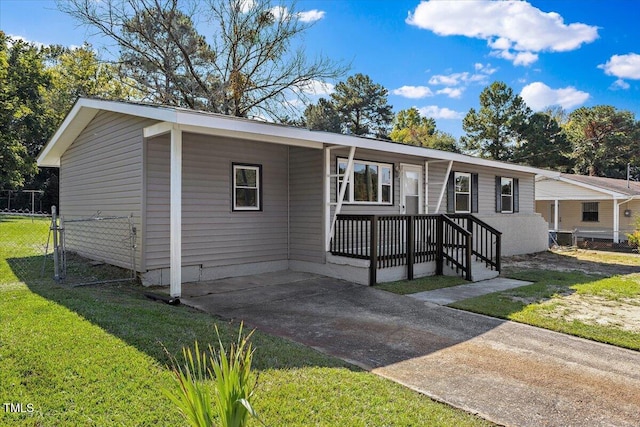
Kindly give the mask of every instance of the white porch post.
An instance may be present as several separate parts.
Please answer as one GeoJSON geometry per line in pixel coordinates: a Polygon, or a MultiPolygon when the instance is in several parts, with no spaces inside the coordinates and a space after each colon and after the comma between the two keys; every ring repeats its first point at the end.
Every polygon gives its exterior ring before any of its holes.
{"type": "Polygon", "coordinates": [[[619,243],[619,208],[618,199],[614,198],[613,201],[613,240],[614,243],[619,243]]]}
{"type": "Polygon", "coordinates": [[[333,234],[337,217],[341,210],[346,189],[351,179],[351,173],[353,169],[355,151],[355,147],[350,148],[347,166],[337,197],[336,209],[332,218],[330,214],[331,206],[330,187],[331,177],[334,176],[338,177],[340,174],[331,175],[330,164],[331,157],[330,154],[330,149],[334,147],[325,147],[325,219],[326,241],[326,251],[330,251],[330,244],[333,234]]]}
{"type": "Polygon", "coordinates": [[[181,218],[182,196],[182,131],[178,126],[172,126],[170,133],[171,138],[170,173],[170,295],[173,297],[181,297],[181,218]]]}
{"type": "Polygon", "coordinates": [[[447,185],[451,171],[453,163],[453,161],[449,161],[447,169],[442,186],[439,197],[437,205],[434,213],[439,213],[442,202],[447,185]]]}
{"type": "Polygon", "coordinates": [[[556,232],[558,231],[559,221],[559,201],[560,200],[556,199],[554,201],[554,231],[556,232]]]}
{"type": "Polygon", "coordinates": [[[424,165],[424,185],[425,189],[424,194],[424,213],[427,214],[429,213],[429,176],[428,178],[429,172],[429,162],[425,160],[424,165]]]}

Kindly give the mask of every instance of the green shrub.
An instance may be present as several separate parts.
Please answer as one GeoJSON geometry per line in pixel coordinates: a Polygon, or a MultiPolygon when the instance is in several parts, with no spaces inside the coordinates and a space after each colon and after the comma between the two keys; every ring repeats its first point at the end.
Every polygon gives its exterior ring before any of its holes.
{"type": "Polygon", "coordinates": [[[626,235],[628,239],[629,245],[636,248],[635,249],[636,251],[640,251],[640,216],[636,216],[634,220],[634,230],[633,232],[626,235]]]}
{"type": "Polygon", "coordinates": [[[236,342],[227,351],[221,340],[217,326],[216,331],[218,342],[217,352],[210,344],[207,352],[201,351],[196,340],[193,351],[189,348],[183,347],[183,364],[179,364],[175,357],[170,355],[175,381],[175,387],[164,392],[178,408],[192,427],[213,427],[216,414],[221,427],[242,427],[246,425],[249,415],[259,419],[250,402],[257,384],[256,378],[252,375],[251,368],[254,350],[249,340],[254,331],[243,337],[241,324],[236,342]],[[213,381],[213,397],[210,391],[209,378],[213,381]]]}

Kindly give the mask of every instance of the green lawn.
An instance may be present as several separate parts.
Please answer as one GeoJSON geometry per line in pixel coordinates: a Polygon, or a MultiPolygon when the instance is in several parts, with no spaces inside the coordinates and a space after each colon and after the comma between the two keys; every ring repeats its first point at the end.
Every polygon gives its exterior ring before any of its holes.
{"type": "Polygon", "coordinates": [[[427,291],[470,283],[465,280],[456,276],[430,276],[412,280],[405,280],[374,285],[376,288],[402,295],[427,291]]]}
{"type": "Polygon", "coordinates": [[[546,270],[522,270],[509,273],[509,277],[535,282],[534,284],[465,300],[451,304],[452,307],[516,321],[577,336],[636,350],[640,350],[640,325],[636,324],[640,310],[640,276],[636,274],[623,275],[608,277],[575,271],[565,272],[546,270]],[[631,312],[630,317],[625,318],[625,312],[631,312]]]}
{"type": "MultiPolygon", "coordinates": [[[[0,400],[4,403],[32,404],[32,413],[12,413],[0,408],[0,425],[23,426],[174,426],[186,424],[160,390],[170,385],[172,380],[164,348],[177,355],[183,345],[192,345],[196,339],[203,344],[215,341],[214,325],[218,326],[225,343],[237,337],[238,326],[183,306],[176,307],[151,301],[143,296],[144,288],[129,284],[120,284],[73,288],[55,285],[46,280],[21,281],[5,260],[16,256],[15,251],[7,251],[8,225],[16,223],[0,222],[1,259],[0,263],[0,400]]],[[[491,425],[482,419],[433,401],[406,388],[308,348],[283,339],[257,332],[252,339],[256,349],[254,364],[258,379],[255,407],[268,426],[353,426],[491,425]]]]}

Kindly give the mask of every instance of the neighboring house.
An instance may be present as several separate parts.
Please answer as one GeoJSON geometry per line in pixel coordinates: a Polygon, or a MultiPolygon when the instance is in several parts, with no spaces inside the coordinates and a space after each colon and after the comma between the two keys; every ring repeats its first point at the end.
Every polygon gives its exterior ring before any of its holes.
{"type": "Polygon", "coordinates": [[[558,178],[558,173],[436,150],[359,137],[315,131],[171,107],[80,98],[37,159],[40,166],[60,167],[60,208],[62,216],[132,215],[137,226],[136,267],[144,284],[171,284],[171,295],[180,296],[182,282],[213,279],[287,269],[306,271],[367,283],[424,274],[445,273],[448,265],[469,278],[479,277],[471,271],[472,259],[491,269],[499,270],[499,256],[544,251],[547,246],[547,223],[535,212],[534,183],[536,174],[558,178]]]}
{"type": "Polygon", "coordinates": [[[640,214],[640,183],[621,179],[565,174],[558,177],[539,176],[536,181],[536,211],[542,215],[548,223],[550,231],[572,233],[579,241],[590,240],[618,243],[628,240],[626,234],[632,232],[635,218],[640,214]]]}

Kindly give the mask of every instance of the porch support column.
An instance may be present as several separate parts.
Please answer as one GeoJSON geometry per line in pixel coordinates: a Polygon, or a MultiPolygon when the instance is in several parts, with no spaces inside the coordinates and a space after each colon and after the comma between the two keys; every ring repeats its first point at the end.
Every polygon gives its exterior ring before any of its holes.
{"type": "Polygon", "coordinates": [[[614,198],[613,201],[613,242],[615,243],[619,243],[619,208],[620,204],[618,203],[618,199],[614,198]]]}
{"type": "Polygon", "coordinates": [[[429,212],[429,162],[425,160],[424,165],[424,189],[425,187],[424,196],[424,208],[423,212],[426,214],[430,213],[429,212]]]}
{"type": "MultiPolygon", "coordinates": [[[[333,216],[331,219],[330,210],[331,205],[330,198],[330,184],[332,175],[330,168],[330,159],[331,161],[330,150],[333,147],[327,147],[325,150],[325,201],[326,238],[326,251],[330,251],[330,243],[334,232],[337,216],[341,211],[341,210],[346,189],[351,180],[351,174],[353,167],[356,147],[351,147],[350,150],[347,165],[341,186],[337,195],[337,201],[335,211],[333,216]]],[[[338,179],[339,174],[335,173],[336,179],[338,179]]]]}
{"type": "Polygon", "coordinates": [[[560,200],[556,199],[554,201],[554,220],[553,218],[554,224],[554,231],[556,232],[558,231],[559,223],[559,201],[560,200]]]}
{"type": "Polygon", "coordinates": [[[182,130],[178,127],[174,125],[171,129],[170,134],[171,139],[170,150],[171,151],[170,158],[170,293],[171,297],[181,297],[181,291],[181,219],[182,197],[182,130]]]}
{"type": "Polygon", "coordinates": [[[434,213],[439,213],[442,202],[449,178],[451,171],[453,163],[453,161],[449,161],[447,169],[442,186],[439,197],[437,205],[434,213]]]}

